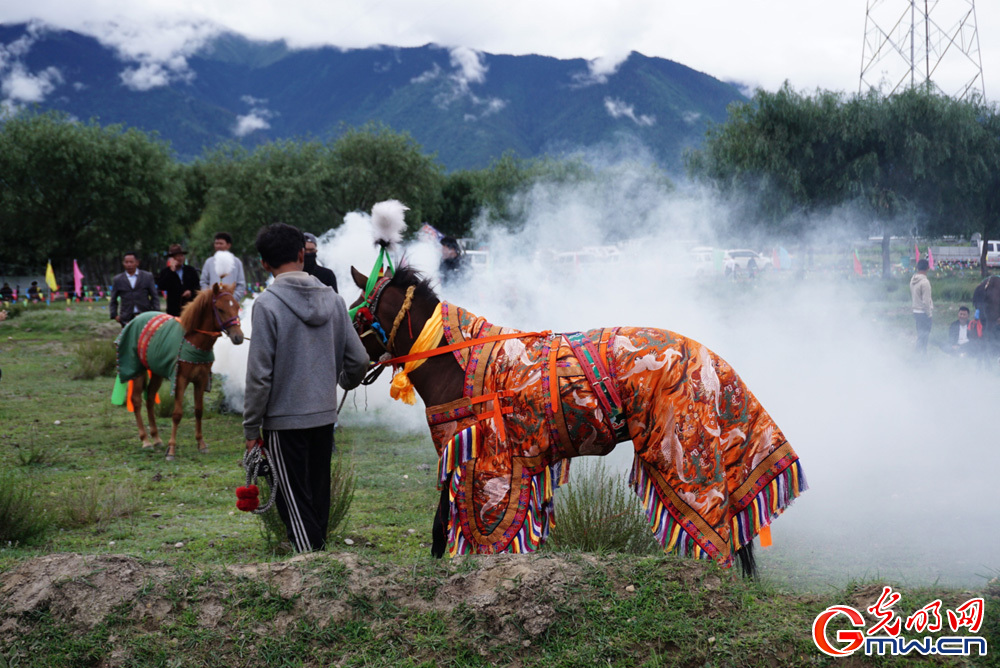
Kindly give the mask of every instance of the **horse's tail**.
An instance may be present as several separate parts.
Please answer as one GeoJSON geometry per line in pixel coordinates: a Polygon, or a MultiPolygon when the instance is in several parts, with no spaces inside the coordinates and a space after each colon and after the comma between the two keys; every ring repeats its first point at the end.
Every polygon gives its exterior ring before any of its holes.
{"type": "Polygon", "coordinates": [[[451,475],[447,475],[445,483],[442,487],[438,507],[433,521],[432,532],[432,541],[431,552],[433,557],[438,558],[442,558],[445,552],[447,545],[448,527],[450,511],[450,499],[449,492],[451,480],[451,475]]]}
{"type": "Polygon", "coordinates": [[[758,573],[754,552],[754,546],[751,540],[735,551],[738,558],[743,577],[755,579],[758,573]]]}

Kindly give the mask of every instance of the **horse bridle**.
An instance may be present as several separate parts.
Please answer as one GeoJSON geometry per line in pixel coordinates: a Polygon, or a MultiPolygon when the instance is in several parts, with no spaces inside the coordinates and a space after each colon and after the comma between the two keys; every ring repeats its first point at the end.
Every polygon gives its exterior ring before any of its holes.
{"type": "Polygon", "coordinates": [[[362,302],[352,309],[352,321],[356,330],[361,338],[374,334],[382,347],[388,352],[389,336],[376,318],[376,314],[379,302],[385,289],[391,281],[392,275],[386,275],[379,279],[374,285],[370,293],[365,296],[362,302]]]}
{"type": "Polygon", "coordinates": [[[218,307],[218,299],[224,295],[229,296],[235,302],[234,294],[227,291],[221,291],[213,296],[212,306],[217,326],[221,329],[219,330],[228,333],[228,328],[234,325],[239,326],[240,322],[238,313],[227,321],[223,322],[218,307]]]}
{"type": "Polygon", "coordinates": [[[193,330],[196,332],[210,336],[219,337],[224,333],[229,334],[228,329],[234,325],[239,326],[240,322],[238,312],[235,316],[224,322],[223,321],[218,308],[218,300],[221,296],[226,295],[232,298],[235,302],[234,294],[227,291],[221,291],[213,295],[212,304],[214,317],[216,324],[219,328],[219,331],[215,331],[193,330]]]}

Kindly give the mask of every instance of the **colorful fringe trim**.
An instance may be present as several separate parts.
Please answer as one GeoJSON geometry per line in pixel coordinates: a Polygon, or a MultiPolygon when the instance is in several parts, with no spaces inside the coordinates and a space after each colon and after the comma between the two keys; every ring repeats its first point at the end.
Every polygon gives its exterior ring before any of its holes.
{"type": "MultiPolygon", "coordinates": [[[[768,525],[789,506],[792,501],[809,488],[798,460],[788,463],[768,484],[763,486],[731,521],[729,559],[723,565],[731,565],[737,550],[754,539],[763,527],[768,525]]],[[[687,524],[693,531],[695,526],[677,520],[662,500],[645,468],[645,463],[636,456],[630,476],[630,483],[642,502],[653,533],[665,552],[705,559],[714,559],[718,551],[710,545],[711,552],[700,545],[689,531],[684,529],[687,524]]]]}
{"type": "Polygon", "coordinates": [[[798,460],[796,459],[760,490],[746,506],[732,519],[731,530],[732,542],[734,551],[751,541],[758,534],[762,527],[767,526],[789,506],[792,501],[809,488],[798,460]]]}
{"type": "Polygon", "coordinates": [[[451,557],[474,552],[481,553],[510,552],[515,553],[534,552],[544,542],[555,523],[554,492],[569,480],[569,460],[562,460],[550,466],[545,466],[542,471],[530,477],[529,501],[520,527],[505,545],[495,543],[484,545],[478,545],[469,540],[462,528],[459,518],[459,502],[463,495],[463,477],[466,463],[476,457],[482,432],[476,424],[455,435],[442,449],[439,462],[439,487],[451,475],[449,492],[448,550],[451,557]]]}
{"type": "Polygon", "coordinates": [[[481,437],[481,429],[475,424],[458,433],[444,445],[439,456],[439,474],[438,489],[440,490],[446,482],[450,474],[459,469],[469,460],[477,457],[478,448],[481,437]]]}
{"type": "Polygon", "coordinates": [[[710,559],[714,556],[703,549],[691,535],[671,514],[660,498],[651,478],[646,472],[644,463],[636,456],[634,461],[629,480],[634,490],[641,500],[654,536],[665,552],[702,559],[710,559]]]}

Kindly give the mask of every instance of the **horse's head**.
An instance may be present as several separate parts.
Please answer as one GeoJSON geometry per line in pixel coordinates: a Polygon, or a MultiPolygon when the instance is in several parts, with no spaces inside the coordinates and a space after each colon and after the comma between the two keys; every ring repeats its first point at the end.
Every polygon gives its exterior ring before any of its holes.
{"type": "Polygon", "coordinates": [[[215,323],[219,330],[227,334],[234,345],[240,345],[245,338],[240,325],[239,313],[240,307],[234,296],[235,284],[216,283],[212,288],[212,305],[215,323]]]}
{"type": "Polygon", "coordinates": [[[410,348],[439,301],[428,281],[417,271],[409,267],[402,267],[375,280],[369,285],[369,278],[352,266],[351,271],[355,283],[362,291],[361,296],[351,304],[350,312],[355,329],[359,334],[371,360],[376,363],[388,353],[390,358],[405,354],[410,348]]]}
{"type": "Polygon", "coordinates": [[[187,333],[196,332],[213,337],[226,333],[235,345],[241,344],[244,338],[239,319],[239,305],[234,297],[235,284],[216,283],[212,287],[201,290],[193,301],[183,307],[180,318],[181,324],[187,333]]]}

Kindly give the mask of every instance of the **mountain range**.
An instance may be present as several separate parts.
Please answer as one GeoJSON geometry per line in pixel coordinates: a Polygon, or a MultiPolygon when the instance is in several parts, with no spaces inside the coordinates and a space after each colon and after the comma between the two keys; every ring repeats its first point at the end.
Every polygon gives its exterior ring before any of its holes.
{"type": "Polygon", "coordinates": [[[332,47],[292,49],[282,42],[256,42],[232,33],[217,35],[194,53],[165,62],[131,60],[115,48],[84,34],[26,24],[0,26],[0,103],[8,109],[60,110],[75,118],[129,126],[156,133],[169,142],[180,160],[189,161],[221,142],[236,140],[250,146],[280,139],[296,138],[333,139],[348,128],[376,121],[409,134],[448,169],[483,168],[507,151],[521,157],[557,156],[578,150],[623,153],[653,160],[669,171],[680,170],[683,149],[699,146],[710,123],[724,122],[728,104],[746,99],[737,87],[678,63],[633,52],[612,71],[600,72],[587,60],[528,55],[498,55],[433,45],[403,48],[390,46],[345,50],[332,47]]]}

